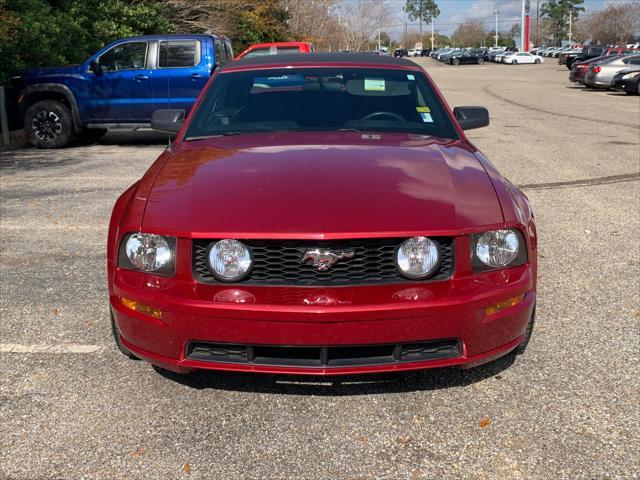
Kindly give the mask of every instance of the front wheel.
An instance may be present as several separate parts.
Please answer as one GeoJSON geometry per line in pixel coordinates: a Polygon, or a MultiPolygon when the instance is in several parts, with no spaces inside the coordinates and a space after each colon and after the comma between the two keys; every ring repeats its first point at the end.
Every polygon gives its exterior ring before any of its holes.
{"type": "Polygon", "coordinates": [[[452,60],[452,64],[457,66],[458,65],[460,64],[460,60],[456,58],[452,60]]]}
{"type": "Polygon", "coordinates": [[[513,65],[517,65],[518,64],[517,60],[514,59],[512,62],[513,65]]]}
{"type": "Polygon", "coordinates": [[[66,146],[74,140],[74,132],[73,121],[70,109],[64,104],[55,100],[44,100],[35,103],[28,108],[25,114],[24,123],[24,130],[31,144],[38,148],[47,149],[52,149],[61,148],[66,146]]]}
{"type": "Polygon", "coordinates": [[[540,59],[536,59],[535,62],[535,64],[540,64],[541,62],[541,60],[540,59]]]}
{"type": "Polygon", "coordinates": [[[479,65],[483,65],[484,63],[484,59],[480,58],[477,61],[477,62],[479,65]]]}

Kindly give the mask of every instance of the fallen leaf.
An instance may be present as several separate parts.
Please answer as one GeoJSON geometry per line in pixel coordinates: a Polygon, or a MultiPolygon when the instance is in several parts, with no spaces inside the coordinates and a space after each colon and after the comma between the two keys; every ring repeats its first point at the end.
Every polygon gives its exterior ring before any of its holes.
{"type": "Polygon", "coordinates": [[[369,443],[369,439],[367,437],[360,435],[358,436],[356,436],[355,439],[358,443],[364,444],[368,444],[369,443]]]}
{"type": "Polygon", "coordinates": [[[640,317],[640,310],[639,310],[635,312],[634,316],[636,317],[640,317]]]}
{"type": "Polygon", "coordinates": [[[411,438],[407,436],[401,436],[397,437],[397,442],[401,444],[406,444],[410,442],[411,438]]]}
{"type": "Polygon", "coordinates": [[[134,458],[138,458],[142,456],[146,451],[144,448],[139,448],[134,451],[130,453],[130,456],[134,458]]]}
{"type": "Polygon", "coordinates": [[[489,417],[485,417],[480,420],[479,424],[481,428],[485,428],[486,427],[491,423],[491,419],[489,417]]]}
{"type": "Polygon", "coordinates": [[[51,312],[52,314],[57,316],[58,315],[60,314],[60,309],[56,308],[53,308],[51,312]]]}
{"type": "Polygon", "coordinates": [[[190,473],[191,469],[190,465],[188,463],[184,463],[182,467],[183,472],[187,473],[188,474],[190,473]]]}

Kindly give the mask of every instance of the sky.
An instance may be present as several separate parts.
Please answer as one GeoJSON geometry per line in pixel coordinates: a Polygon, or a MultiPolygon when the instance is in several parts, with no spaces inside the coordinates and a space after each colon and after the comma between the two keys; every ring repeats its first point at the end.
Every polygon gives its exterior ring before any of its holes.
{"type": "MultiPolygon", "coordinates": [[[[435,20],[435,29],[446,35],[450,35],[459,23],[471,20],[480,20],[486,22],[488,28],[493,29],[495,24],[495,17],[492,12],[498,11],[498,31],[508,31],[514,23],[520,23],[522,0],[435,0],[442,14],[435,20]]],[[[405,21],[409,22],[408,32],[419,32],[419,27],[416,21],[407,20],[403,11],[405,0],[390,0],[391,4],[395,6],[396,15],[393,21],[394,25],[388,30],[392,38],[399,39],[403,32],[405,21]]],[[[586,9],[584,13],[594,12],[612,3],[628,3],[632,0],[585,0],[582,6],[586,9]]],[[[531,0],[531,15],[533,19],[536,15],[536,0],[531,0]]],[[[430,24],[426,22],[423,26],[423,32],[430,32],[430,24]]]]}

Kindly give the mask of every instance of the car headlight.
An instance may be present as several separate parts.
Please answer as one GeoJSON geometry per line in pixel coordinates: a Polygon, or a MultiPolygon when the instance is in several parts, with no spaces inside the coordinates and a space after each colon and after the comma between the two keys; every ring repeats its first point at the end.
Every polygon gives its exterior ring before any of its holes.
{"type": "Polygon", "coordinates": [[[627,80],[635,78],[639,76],[640,76],[640,71],[635,71],[626,74],[621,78],[627,80]]]}
{"type": "Polygon", "coordinates": [[[118,265],[124,268],[161,275],[173,275],[175,267],[175,238],[153,234],[138,232],[125,235],[120,246],[118,261],[118,265]]]}
{"type": "Polygon", "coordinates": [[[252,251],[245,245],[239,241],[232,239],[225,239],[217,242],[211,246],[208,257],[211,270],[215,277],[220,281],[229,282],[239,281],[248,275],[251,269],[253,262],[253,258],[252,251]]]}
{"type": "Polygon", "coordinates": [[[489,231],[478,235],[474,235],[472,244],[474,265],[480,269],[495,268],[518,265],[526,262],[526,247],[522,235],[518,230],[512,229],[499,230],[489,231]]]}
{"type": "Polygon", "coordinates": [[[422,279],[427,277],[431,274],[438,268],[440,261],[440,252],[437,244],[429,238],[423,237],[413,237],[403,242],[396,250],[395,255],[395,262],[398,269],[403,276],[412,279],[422,279]]]}

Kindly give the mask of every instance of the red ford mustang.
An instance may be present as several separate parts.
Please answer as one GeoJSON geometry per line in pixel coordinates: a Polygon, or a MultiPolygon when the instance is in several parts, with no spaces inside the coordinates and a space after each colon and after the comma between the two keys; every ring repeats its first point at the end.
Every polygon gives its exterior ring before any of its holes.
{"type": "Polygon", "coordinates": [[[463,130],[489,125],[489,115],[483,107],[459,107],[451,111],[427,74],[414,62],[381,56],[350,54],[314,54],[248,58],[218,69],[186,120],[182,110],[156,110],[152,127],[178,133],[174,142],[116,203],[110,223],[108,243],[108,275],[113,332],[122,352],[176,372],[204,369],[326,375],[405,370],[447,366],[473,367],[514,351],[522,352],[531,335],[536,304],[536,231],[529,201],[464,136],[463,130]]]}

